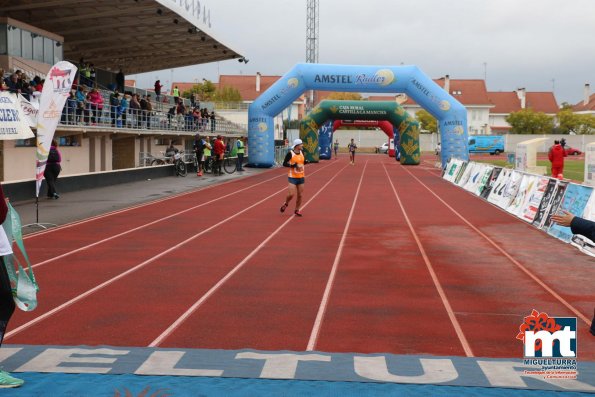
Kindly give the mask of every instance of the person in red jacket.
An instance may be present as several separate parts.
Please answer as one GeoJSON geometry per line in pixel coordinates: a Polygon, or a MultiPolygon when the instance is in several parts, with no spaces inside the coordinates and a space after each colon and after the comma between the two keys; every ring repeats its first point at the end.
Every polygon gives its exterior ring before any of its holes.
{"type": "Polygon", "coordinates": [[[567,155],[557,139],[554,144],[550,149],[548,153],[548,158],[552,164],[551,169],[551,173],[552,177],[561,179],[563,178],[564,158],[567,155]]]}
{"type": "Polygon", "coordinates": [[[225,152],[225,148],[226,148],[225,144],[221,135],[218,135],[215,141],[213,149],[216,161],[214,170],[212,174],[222,176],[222,170],[221,168],[225,152]]]}

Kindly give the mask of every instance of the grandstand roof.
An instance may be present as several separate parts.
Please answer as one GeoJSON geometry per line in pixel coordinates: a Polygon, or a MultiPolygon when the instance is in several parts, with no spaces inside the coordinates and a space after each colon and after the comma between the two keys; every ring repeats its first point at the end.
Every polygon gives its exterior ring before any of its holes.
{"type": "Polygon", "coordinates": [[[181,6],[181,2],[174,0],[56,0],[49,1],[30,0],[0,0],[0,17],[8,17],[64,37],[64,59],[77,61],[82,58],[99,68],[116,71],[121,66],[126,74],[131,74],[238,58],[243,58],[241,54],[223,44],[214,37],[211,29],[210,12],[197,0],[188,0],[181,6]]]}

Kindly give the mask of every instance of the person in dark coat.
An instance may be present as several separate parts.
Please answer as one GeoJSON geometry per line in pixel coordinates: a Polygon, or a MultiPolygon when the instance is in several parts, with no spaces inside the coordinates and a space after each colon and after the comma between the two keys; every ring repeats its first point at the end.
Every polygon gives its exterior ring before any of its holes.
{"type": "Polygon", "coordinates": [[[57,148],[58,145],[56,140],[52,140],[52,142],[47,160],[46,167],[44,173],[44,177],[46,181],[48,186],[47,197],[51,199],[57,199],[60,197],[56,190],[56,182],[61,171],[61,155],[57,148]]]}

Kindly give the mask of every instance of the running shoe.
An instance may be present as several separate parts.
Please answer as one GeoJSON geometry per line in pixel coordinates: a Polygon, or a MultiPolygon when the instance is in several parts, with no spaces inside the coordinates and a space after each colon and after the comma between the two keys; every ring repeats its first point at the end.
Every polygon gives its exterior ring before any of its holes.
{"type": "Polygon", "coordinates": [[[280,208],[280,212],[283,213],[286,209],[288,205],[288,203],[284,203],[282,207],[280,208]]]}
{"type": "Polygon", "coordinates": [[[301,211],[299,210],[295,210],[294,213],[295,216],[301,217],[303,216],[301,211]]]}
{"type": "Polygon", "coordinates": [[[24,380],[12,377],[9,373],[4,371],[0,370],[0,388],[13,388],[18,387],[24,384],[24,380]]]}

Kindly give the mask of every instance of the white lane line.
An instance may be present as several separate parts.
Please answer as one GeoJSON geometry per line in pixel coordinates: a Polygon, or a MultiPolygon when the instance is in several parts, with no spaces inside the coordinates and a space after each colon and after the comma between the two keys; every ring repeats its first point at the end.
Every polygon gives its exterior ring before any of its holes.
{"type": "Polygon", "coordinates": [[[175,250],[218,227],[230,221],[247,211],[268,200],[272,197],[288,189],[285,187],[276,192],[248,207],[198,233],[168,249],[160,253],[116,276],[106,281],[47,312],[5,334],[5,340],[17,334],[48,317],[66,308],[105,287],[136,271],[175,250]]]}
{"type": "MultiPolygon", "coordinates": [[[[168,337],[185,321],[209,298],[218,290],[253,257],[278,233],[296,217],[292,216],[281,225],[264,240],[251,252],[229,272],[212,287],[200,298],[184,313],[162,333],[153,341],[147,347],[154,347],[158,346],[168,337]]],[[[311,199],[306,202],[301,208],[305,208],[349,165],[344,165],[334,176],[313,195],[311,199]]]]}
{"type": "MultiPolygon", "coordinates": [[[[158,254],[120,274],[62,304],[5,334],[5,340],[19,333],[41,321],[81,300],[95,292],[136,271],[180,247],[223,224],[231,220],[266,201],[272,197],[286,190],[286,186],[267,197],[261,200],[239,212],[219,222],[170,248],[158,254]]],[[[328,167],[328,166],[316,170],[310,176],[328,167]]]]}
{"type": "Polygon", "coordinates": [[[467,340],[457,319],[441,284],[434,270],[430,260],[409,218],[398,193],[385,166],[384,169],[397,201],[412,234],[414,238],[437,291],[440,297],[455,331],[464,350],[467,357],[475,357],[467,340]]]}
{"type": "MultiPolygon", "coordinates": [[[[80,220],[75,221],[49,229],[39,231],[31,233],[29,233],[23,237],[24,240],[37,237],[45,234],[50,233],[100,219],[130,211],[136,209],[155,204],[187,195],[225,185],[230,183],[248,179],[276,170],[272,169],[262,173],[249,176],[244,179],[234,179],[220,183],[203,187],[194,188],[188,191],[179,193],[165,197],[134,205],[121,209],[112,211],[102,214],[93,216],[80,220]]],[[[283,176],[284,174],[280,175],[269,179],[270,180],[283,176]]]]}
{"type": "Polygon", "coordinates": [[[43,265],[85,250],[131,233],[153,225],[171,218],[210,204],[250,189],[270,181],[279,177],[279,176],[274,177],[239,190],[214,199],[209,201],[186,209],[159,219],[150,222],[98,241],[51,258],[33,265],[31,266],[35,268],[43,265]]]}
{"type": "Polygon", "coordinates": [[[409,174],[441,202],[452,212],[502,254],[527,275],[556,299],[565,306],[588,325],[591,325],[591,320],[563,298],[532,272],[514,258],[498,244],[475,226],[436,194],[426,185],[414,175],[410,171],[406,170],[409,174]]]}
{"type": "Polygon", "coordinates": [[[335,279],[337,270],[342,254],[347,235],[351,222],[363,180],[364,174],[368,164],[367,160],[362,171],[357,189],[353,201],[350,211],[337,251],[327,283],[324,292],[312,330],[306,350],[311,351],[315,350],[325,313],[328,306],[328,303],[335,279]]]}

